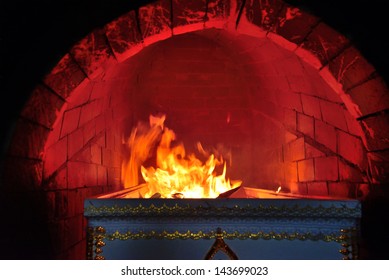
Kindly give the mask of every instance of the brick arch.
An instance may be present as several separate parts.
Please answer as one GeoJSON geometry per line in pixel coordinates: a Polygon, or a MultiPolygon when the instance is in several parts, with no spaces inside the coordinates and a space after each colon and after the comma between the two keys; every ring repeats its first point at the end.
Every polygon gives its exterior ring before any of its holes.
{"type": "MultiPolygon", "coordinates": [[[[331,115],[325,120],[318,120],[297,110],[293,110],[296,118],[300,123],[308,118],[308,122],[314,121],[317,126],[327,127],[329,131],[335,131],[335,139],[343,138],[345,142],[352,143],[368,157],[369,167],[362,167],[369,179],[366,183],[383,183],[387,182],[387,144],[385,139],[388,134],[385,111],[389,105],[388,91],[383,81],[373,68],[345,37],[330,28],[318,19],[281,1],[268,1],[269,7],[260,7],[260,1],[246,1],[245,7],[241,7],[241,1],[201,1],[202,5],[187,3],[183,4],[162,0],[139,9],[139,19],[133,10],[102,28],[95,30],[73,47],[43,80],[42,84],[35,89],[18,122],[9,153],[7,168],[12,175],[7,178],[9,186],[13,185],[20,186],[26,190],[38,190],[37,201],[45,205],[47,212],[59,219],[50,228],[50,234],[65,231],[71,235],[58,251],[66,252],[68,258],[80,257],[83,237],[79,230],[68,230],[82,228],[82,208],[80,203],[83,197],[120,188],[117,171],[120,160],[119,151],[104,152],[114,163],[111,171],[97,166],[93,170],[97,175],[95,180],[102,180],[112,187],[104,189],[102,184],[96,182],[97,188],[88,188],[70,192],[67,185],[61,185],[61,180],[69,170],[69,166],[61,168],[69,155],[60,154],[65,149],[74,149],[59,135],[54,135],[55,129],[64,118],[75,119],[85,125],[81,131],[74,127],[66,127],[57,132],[72,136],[75,131],[90,146],[79,153],[87,153],[102,141],[121,142],[114,132],[107,138],[100,137],[99,127],[87,127],[90,120],[98,117],[106,119],[110,116],[97,114],[108,101],[86,103],[85,92],[92,94],[93,81],[101,77],[108,70],[146,49],[150,45],[178,35],[203,30],[213,29],[222,30],[234,35],[241,34],[256,38],[265,38],[293,53],[316,70],[338,96],[352,118],[350,123],[360,125],[364,132],[345,133],[335,124],[331,125],[331,115]],[[44,168],[44,156],[45,148],[51,147],[53,154],[57,155],[54,170],[45,175],[44,168]],[[82,114],[86,106],[94,108],[86,111],[95,113],[82,114]],[[89,135],[88,129],[93,130],[93,136],[89,135]],[[15,174],[15,168],[19,169],[21,173],[15,174]],[[262,18],[265,9],[267,16],[262,18]],[[77,203],[68,203],[79,199],[77,203]],[[362,138],[363,146],[359,145],[362,138]]],[[[358,162],[353,161],[353,155],[346,150],[342,153],[337,151],[326,150],[330,144],[322,143],[330,161],[339,156],[353,167],[358,166],[358,162]]],[[[309,134],[301,129],[293,128],[296,136],[309,134]]],[[[299,168],[303,168],[313,160],[308,159],[299,168]]],[[[80,172],[79,165],[75,164],[71,168],[80,172]]],[[[98,164],[99,158],[91,158],[92,163],[98,164]]],[[[307,97],[318,102],[322,97],[307,97]]],[[[350,176],[355,172],[349,169],[350,176]]],[[[297,142],[287,147],[300,144],[297,142]]],[[[99,156],[104,157],[103,150],[99,156]]],[[[358,131],[359,126],[353,128],[358,131]]]]}

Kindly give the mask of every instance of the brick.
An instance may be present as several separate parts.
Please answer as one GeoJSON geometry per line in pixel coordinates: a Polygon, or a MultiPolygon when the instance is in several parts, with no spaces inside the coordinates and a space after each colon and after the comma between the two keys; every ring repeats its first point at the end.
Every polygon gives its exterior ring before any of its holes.
{"type": "Polygon", "coordinates": [[[309,159],[310,158],[322,157],[325,156],[325,153],[324,153],[311,145],[307,143],[305,143],[305,158],[309,159]]]}
{"type": "Polygon", "coordinates": [[[114,190],[120,187],[121,177],[121,173],[120,168],[109,167],[107,175],[108,175],[108,186],[110,186],[111,190],[114,190]]]}
{"type": "Polygon", "coordinates": [[[299,113],[297,113],[297,131],[298,131],[311,138],[314,139],[314,120],[312,117],[299,113]]]}
{"type": "Polygon", "coordinates": [[[42,183],[43,169],[43,165],[42,161],[36,160],[27,159],[15,157],[6,157],[4,161],[4,165],[2,171],[6,176],[1,177],[1,185],[4,187],[3,190],[18,191],[36,190],[40,188],[42,183]],[[17,190],[14,189],[17,188],[17,190]]]}
{"type": "Polygon", "coordinates": [[[103,29],[96,29],[85,37],[72,47],[70,52],[74,59],[77,63],[89,77],[95,77],[98,72],[99,74],[98,68],[105,68],[109,63],[109,62],[114,60],[113,55],[110,48],[107,43],[106,35],[103,29]]]}
{"type": "Polygon", "coordinates": [[[86,165],[85,166],[85,180],[86,186],[97,186],[97,165],[95,164],[88,164],[86,165]]]}
{"type": "Polygon", "coordinates": [[[331,197],[338,198],[356,198],[356,185],[352,183],[346,182],[329,182],[328,184],[329,194],[331,197]]]}
{"type": "Polygon", "coordinates": [[[320,104],[323,120],[328,123],[335,127],[339,128],[345,131],[349,130],[348,129],[345,117],[344,116],[344,115],[349,112],[346,112],[341,105],[322,100],[321,99],[320,104]]]}
{"type": "Polygon", "coordinates": [[[315,140],[319,143],[325,146],[334,152],[338,151],[337,150],[337,135],[336,131],[334,127],[324,123],[324,122],[317,120],[315,120],[315,140]]]}
{"type": "Polygon", "coordinates": [[[91,147],[91,162],[97,164],[101,164],[102,162],[102,154],[101,147],[92,144],[91,147]]]}
{"type": "Polygon", "coordinates": [[[312,116],[317,119],[321,119],[322,117],[319,99],[315,97],[307,95],[301,94],[302,107],[304,115],[312,116]]]}
{"type": "Polygon", "coordinates": [[[101,113],[102,109],[102,101],[100,100],[93,100],[88,103],[82,106],[81,109],[79,123],[80,128],[82,126],[93,119],[101,113]]]}
{"type": "Polygon", "coordinates": [[[66,99],[70,94],[86,77],[83,71],[79,67],[75,61],[73,60],[69,54],[66,54],[52,70],[44,79],[44,83],[56,93],[66,99]]]}
{"type": "Polygon", "coordinates": [[[70,110],[83,105],[88,102],[89,102],[94,86],[94,82],[92,82],[88,79],[85,79],[80,83],[78,87],[74,89],[72,93],[66,100],[66,106],[67,104],[66,110],[70,110]]]}
{"type": "Polygon", "coordinates": [[[196,30],[203,29],[204,24],[205,20],[205,14],[207,7],[206,1],[204,0],[197,1],[190,0],[183,2],[177,1],[173,1],[173,11],[172,9],[173,17],[173,34],[179,34],[183,33],[188,30],[192,31],[196,30]]]}
{"type": "Polygon", "coordinates": [[[338,54],[343,49],[349,44],[349,42],[346,37],[337,32],[333,29],[327,25],[323,23],[319,23],[313,30],[310,34],[306,39],[302,45],[303,48],[306,49],[316,55],[323,65],[327,64],[328,62],[338,54]]]}
{"type": "Polygon", "coordinates": [[[81,150],[76,154],[75,154],[73,158],[72,158],[68,160],[74,161],[88,163],[92,163],[92,161],[91,146],[89,145],[85,145],[87,146],[83,146],[81,150]]]}
{"type": "Polygon", "coordinates": [[[302,43],[305,38],[316,24],[319,22],[318,18],[298,8],[285,4],[277,18],[277,23],[275,27],[272,31],[282,36],[289,41],[299,44],[302,43]]]}
{"type": "Polygon", "coordinates": [[[359,170],[357,168],[346,163],[341,160],[339,160],[339,180],[343,181],[356,182],[363,182],[367,181],[366,175],[365,175],[359,170]]]}
{"type": "MultiPolygon", "coordinates": [[[[315,90],[313,81],[308,78],[306,74],[300,74],[302,75],[290,74],[286,75],[286,79],[287,79],[290,90],[297,93],[308,94],[309,94],[316,95],[311,93],[315,92],[315,90]]],[[[295,65],[289,72],[293,72],[298,71],[294,69],[299,68],[303,69],[304,70],[301,65],[301,60],[300,63],[295,65]]],[[[282,64],[281,67],[283,67],[282,64]]]]}
{"type": "Polygon", "coordinates": [[[389,108],[389,90],[385,82],[382,77],[377,77],[368,81],[349,90],[345,93],[349,94],[353,102],[357,105],[362,116],[378,112],[389,108]]]}
{"type": "Polygon", "coordinates": [[[27,158],[36,159],[42,159],[44,146],[49,134],[49,129],[35,124],[23,119],[19,119],[15,125],[14,130],[8,151],[8,155],[27,158]]]}
{"type": "Polygon", "coordinates": [[[97,168],[97,185],[100,186],[106,186],[108,182],[107,181],[107,168],[103,166],[98,165],[97,168]]]}
{"type": "Polygon", "coordinates": [[[213,27],[218,28],[224,27],[227,21],[230,14],[230,1],[228,0],[222,0],[224,1],[216,0],[208,0],[207,3],[207,13],[206,17],[205,22],[206,27],[213,27]]]}
{"type": "Polygon", "coordinates": [[[84,143],[83,142],[83,130],[81,129],[77,129],[69,134],[67,138],[68,140],[68,158],[70,159],[83,148],[84,143]]]}
{"type": "Polygon", "coordinates": [[[335,58],[329,62],[329,69],[336,79],[339,82],[343,85],[343,89],[347,90],[360,83],[364,81],[370,77],[375,71],[374,67],[369,63],[357,49],[353,47],[349,47],[343,52],[335,58]]]}
{"type": "Polygon", "coordinates": [[[29,99],[21,112],[21,116],[25,117],[46,127],[51,128],[53,125],[57,117],[57,112],[59,112],[63,106],[64,102],[60,97],[56,95],[47,88],[39,84],[33,91],[29,99]]]}
{"type": "Polygon", "coordinates": [[[381,151],[379,152],[369,152],[367,155],[369,159],[370,170],[372,178],[372,183],[381,184],[385,184],[389,183],[389,151],[381,151]]]}
{"type": "Polygon", "coordinates": [[[338,180],[339,176],[338,175],[338,158],[335,156],[330,156],[332,157],[327,157],[315,158],[314,162],[315,164],[315,180],[318,181],[334,181],[338,180]]]}
{"type": "Polygon", "coordinates": [[[298,180],[297,167],[297,163],[295,162],[290,162],[285,164],[285,178],[287,182],[297,182],[298,180]]]}
{"type": "Polygon", "coordinates": [[[352,115],[347,112],[344,115],[346,120],[348,131],[351,134],[361,137],[364,135],[361,125],[352,115]]]}
{"type": "Polygon", "coordinates": [[[296,130],[296,125],[297,119],[296,112],[292,110],[286,109],[284,109],[284,119],[283,123],[285,127],[290,128],[288,129],[296,130]]]}
{"type": "Polygon", "coordinates": [[[342,131],[338,131],[338,154],[349,161],[359,166],[363,170],[366,168],[367,162],[365,150],[363,146],[362,141],[358,138],[342,131]]]}
{"type": "Polygon", "coordinates": [[[160,0],[160,1],[153,3],[144,6],[139,8],[139,19],[142,36],[146,45],[150,44],[157,41],[171,37],[172,35],[171,26],[172,28],[171,17],[171,5],[170,0],[160,0]]]}
{"type": "Polygon", "coordinates": [[[69,161],[67,165],[68,169],[68,188],[71,189],[83,187],[87,185],[86,182],[86,166],[85,168],[86,163],[69,161]]]}
{"type": "Polygon", "coordinates": [[[79,119],[81,110],[80,108],[75,108],[64,112],[63,118],[62,121],[62,125],[61,130],[60,137],[63,137],[77,129],[79,123],[79,119]]]}
{"type": "Polygon", "coordinates": [[[260,1],[246,1],[245,11],[248,21],[253,24],[266,30],[272,30],[277,23],[278,17],[281,11],[283,6],[283,2],[278,0],[270,0],[263,3],[260,1]]]}
{"type": "Polygon", "coordinates": [[[291,160],[294,161],[305,159],[305,151],[304,142],[304,138],[301,137],[294,141],[289,144],[291,156],[291,160]]]}
{"type": "Polygon", "coordinates": [[[297,162],[298,166],[298,176],[299,182],[313,181],[314,179],[314,163],[313,159],[306,159],[308,160],[304,160],[297,162]]]}
{"type": "Polygon", "coordinates": [[[67,141],[67,137],[64,137],[56,143],[48,148],[45,152],[44,169],[44,177],[47,178],[63,165],[66,163],[67,159],[67,149],[68,145],[67,141]]]}
{"type": "Polygon", "coordinates": [[[306,195],[308,194],[307,183],[295,182],[289,182],[288,185],[291,192],[292,193],[302,195],[306,195]]]}
{"type": "Polygon", "coordinates": [[[96,136],[96,124],[94,120],[92,120],[84,125],[82,129],[83,129],[83,137],[84,145],[85,145],[90,141],[96,136]]]}
{"type": "Polygon", "coordinates": [[[136,15],[135,11],[130,11],[111,22],[105,26],[105,30],[107,38],[115,56],[119,61],[123,61],[127,58],[141,50],[142,46],[141,43],[142,37],[138,30],[136,15]]]}
{"type": "Polygon", "coordinates": [[[307,183],[308,195],[313,196],[328,196],[328,190],[327,183],[325,182],[309,182],[311,183],[307,183]]]}
{"type": "Polygon", "coordinates": [[[277,91],[277,100],[279,105],[285,108],[291,109],[300,112],[302,112],[302,107],[301,103],[300,94],[291,92],[289,91],[284,91],[281,90],[277,91]]]}
{"type": "Polygon", "coordinates": [[[51,178],[44,178],[43,187],[43,189],[52,190],[60,190],[67,189],[68,185],[67,184],[68,175],[67,177],[67,169],[66,165],[59,169],[54,172],[50,177],[51,178]]]}
{"type": "Polygon", "coordinates": [[[297,139],[297,136],[296,135],[291,133],[287,131],[285,131],[284,137],[284,141],[285,143],[289,143],[297,139]]]}
{"type": "Polygon", "coordinates": [[[389,113],[381,114],[367,118],[361,121],[360,121],[366,140],[367,149],[370,151],[380,150],[384,150],[389,148],[389,113]]]}

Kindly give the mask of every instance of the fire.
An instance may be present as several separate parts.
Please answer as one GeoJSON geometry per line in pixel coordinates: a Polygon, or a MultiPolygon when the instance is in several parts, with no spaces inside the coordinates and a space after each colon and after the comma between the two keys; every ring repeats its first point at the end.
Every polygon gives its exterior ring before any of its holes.
{"type": "Polygon", "coordinates": [[[139,126],[133,130],[127,143],[130,149],[130,156],[128,160],[123,163],[122,172],[124,185],[126,189],[139,184],[139,178],[138,174],[140,169],[143,179],[149,190],[145,197],[148,198],[156,194],[160,194],[162,198],[216,198],[219,194],[240,186],[241,181],[232,182],[226,178],[227,167],[226,162],[221,156],[217,158],[214,154],[207,154],[199,142],[198,149],[199,153],[208,156],[204,163],[193,154],[187,155],[183,143],[172,145],[176,138],[175,132],[164,126],[165,116],[159,117],[150,116],[150,123],[147,129],[144,125],[139,126]],[[142,166],[149,157],[150,158],[155,148],[156,145],[156,167],[152,166],[148,167],[142,166]],[[222,167],[222,171],[220,175],[215,174],[218,166],[222,167]]]}

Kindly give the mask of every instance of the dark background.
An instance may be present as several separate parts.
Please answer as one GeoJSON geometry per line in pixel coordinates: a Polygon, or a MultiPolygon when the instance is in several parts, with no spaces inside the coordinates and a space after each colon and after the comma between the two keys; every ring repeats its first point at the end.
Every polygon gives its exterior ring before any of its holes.
{"type": "MultiPolygon", "coordinates": [[[[23,106],[36,86],[74,44],[96,28],[99,28],[130,10],[152,1],[146,0],[0,0],[0,141],[0,160],[4,153],[12,135],[12,129],[23,106]]],[[[387,39],[389,26],[385,0],[284,0],[287,2],[315,15],[320,18],[327,24],[350,39],[353,44],[376,69],[389,85],[389,44],[387,39]]],[[[386,251],[389,247],[388,240],[381,242],[380,237],[385,231],[385,224],[378,219],[383,216],[387,216],[388,203],[383,197],[381,202],[374,200],[376,207],[371,207],[367,204],[368,211],[370,217],[377,217],[378,221],[365,220],[361,222],[370,225],[370,230],[362,233],[372,240],[366,249],[371,251],[369,258],[388,258],[386,251]]]]}

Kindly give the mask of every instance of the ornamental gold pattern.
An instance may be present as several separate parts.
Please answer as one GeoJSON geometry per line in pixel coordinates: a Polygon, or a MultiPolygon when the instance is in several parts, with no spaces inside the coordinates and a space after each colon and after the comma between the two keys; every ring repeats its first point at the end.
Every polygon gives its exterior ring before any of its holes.
{"type": "Polygon", "coordinates": [[[279,233],[271,232],[267,233],[263,232],[249,233],[241,233],[237,231],[229,233],[225,231],[219,233],[215,231],[205,232],[202,231],[194,232],[189,231],[183,232],[176,231],[172,232],[163,231],[161,232],[152,231],[146,232],[141,231],[135,232],[129,231],[125,233],[121,233],[117,231],[111,234],[106,234],[99,237],[110,241],[117,240],[128,240],[151,239],[167,239],[172,240],[179,239],[183,240],[190,239],[194,240],[205,239],[213,239],[217,238],[221,235],[222,238],[231,240],[235,239],[244,240],[248,239],[255,240],[261,239],[266,240],[274,239],[275,240],[308,240],[317,241],[321,240],[327,242],[342,242],[346,238],[342,235],[331,234],[329,235],[322,234],[300,233],[297,232],[293,233],[279,233]]]}
{"type": "Polygon", "coordinates": [[[344,206],[341,207],[337,206],[325,207],[321,205],[314,207],[310,205],[304,206],[295,205],[290,207],[284,206],[266,206],[260,205],[256,207],[248,205],[243,207],[235,204],[233,207],[221,207],[209,206],[205,207],[201,205],[195,207],[190,205],[182,206],[176,204],[173,206],[169,206],[165,204],[161,206],[156,206],[153,204],[146,206],[140,204],[134,207],[129,205],[123,206],[104,206],[96,207],[91,205],[85,208],[85,212],[86,216],[140,216],[144,217],[151,216],[173,216],[199,216],[203,217],[218,216],[233,216],[235,217],[241,215],[245,216],[249,215],[255,217],[322,217],[330,217],[334,218],[339,217],[354,217],[360,215],[360,208],[359,206],[351,208],[344,206]]]}

